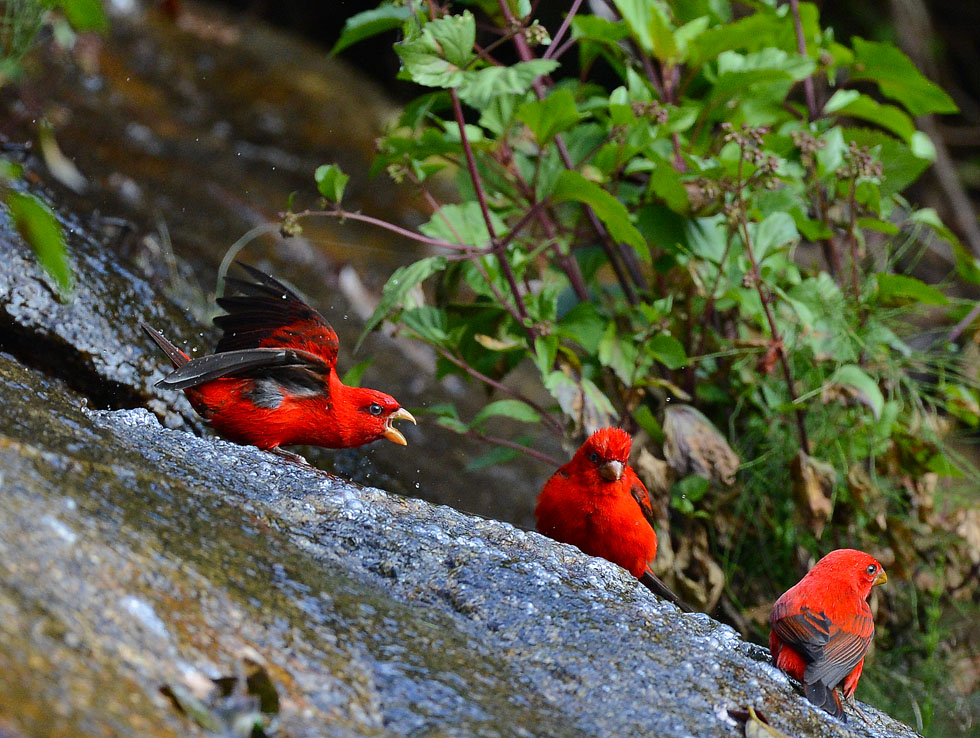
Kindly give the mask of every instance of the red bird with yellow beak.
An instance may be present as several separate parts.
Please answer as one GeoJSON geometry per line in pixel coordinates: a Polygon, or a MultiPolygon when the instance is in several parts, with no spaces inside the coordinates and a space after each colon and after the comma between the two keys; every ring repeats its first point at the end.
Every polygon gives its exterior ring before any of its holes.
{"type": "Polygon", "coordinates": [[[405,436],[391,424],[400,419],[415,423],[414,417],[391,396],[375,390],[345,386],[337,375],[338,336],[323,316],[277,280],[249,266],[238,264],[254,281],[229,278],[225,284],[240,294],[218,298],[217,303],[228,312],[213,321],[224,332],[213,354],[192,359],[146,323],[140,325],[170,359],[176,369],[156,386],[183,391],[193,407],[221,436],[241,444],[250,444],[296,460],[301,458],[279,448],[290,445],[308,445],[335,448],[357,447],[383,438],[406,446],[405,436]]]}
{"type": "Polygon", "coordinates": [[[845,698],[863,719],[868,720],[854,702],[854,695],[874,633],[872,612],[866,600],[873,586],[886,583],[887,576],[880,563],[868,554],[852,549],[840,549],[831,552],[818,561],[803,579],[783,594],[775,603],[769,619],[771,627],[770,648],[774,665],[802,683],[806,697],[814,704],[846,722],[846,717],[836,689],[840,688],[845,698]]]}
{"type": "Polygon", "coordinates": [[[557,470],[544,486],[538,498],[535,513],[538,532],[556,540],[576,546],[586,554],[604,558],[625,568],[651,590],[687,612],[692,611],[649,568],[656,556],[657,546],[653,512],[648,491],[628,463],[631,447],[631,437],[626,431],[616,428],[604,428],[593,433],[577,451],[569,462],[557,470]]]}

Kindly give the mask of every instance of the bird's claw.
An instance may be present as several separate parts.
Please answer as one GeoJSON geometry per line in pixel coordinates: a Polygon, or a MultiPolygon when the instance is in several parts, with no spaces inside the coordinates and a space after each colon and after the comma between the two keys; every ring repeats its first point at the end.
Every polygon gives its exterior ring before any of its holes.
{"type": "Polygon", "coordinates": [[[310,466],[310,463],[301,455],[282,449],[277,446],[275,446],[268,449],[268,451],[288,461],[304,466],[310,466]]]}
{"type": "Polygon", "coordinates": [[[869,716],[859,707],[853,694],[849,695],[850,696],[845,695],[845,701],[864,722],[869,725],[873,725],[873,723],[869,716]]]}

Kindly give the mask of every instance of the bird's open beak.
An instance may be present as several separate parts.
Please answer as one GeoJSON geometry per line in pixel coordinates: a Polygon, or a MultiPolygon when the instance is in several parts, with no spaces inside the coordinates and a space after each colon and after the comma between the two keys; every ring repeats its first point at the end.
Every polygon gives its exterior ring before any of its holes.
{"type": "Polygon", "coordinates": [[[622,476],[624,466],[622,462],[615,460],[611,460],[603,463],[599,468],[599,473],[602,478],[608,481],[618,481],[622,476]]]}
{"type": "Polygon", "coordinates": [[[409,421],[413,424],[417,424],[416,420],[412,414],[403,408],[399,408],[388,417],[385,429],[382,435],[386,439],[400,445],[407,446],[407,441],[404,435],[398,430],[392,426],[393,421],[398,420],[405,420],[409,421]]]}
{"type": "Polygon", "coordinates": [[[874,582],[874,585],[878,585],[886,583],[888,579],[885,571],[881,570],[878,576],[874,582]]]}

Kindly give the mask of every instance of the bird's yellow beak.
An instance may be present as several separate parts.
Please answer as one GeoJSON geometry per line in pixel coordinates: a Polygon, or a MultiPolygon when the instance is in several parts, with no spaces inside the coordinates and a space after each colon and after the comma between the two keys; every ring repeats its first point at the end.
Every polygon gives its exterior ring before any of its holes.
{"type": "Polygon", "coordinates": [[[624,466],[622,462],[615,460],[609,460],[599,466],[599,473],[602,478],[608,481],[618,481],[622,476],[624,466]]]}
{"type": "Polygon", "coordinates": [[[886,583],[888,579],[886,572],[882,569],[873,584],[878,585],[886,583]]]}
{"type": "Polygon", "coordinates": [[[382,435],[386,439],[400,445],[407,446],[407,441],[404,435],[398,430],[392,426],[393,421],[398,420],[405,420],[409,421],[413,424],[417,424],[416,420],[412,414],[403,408],[399,408],[388,417],[385,429],[382,435]]]}

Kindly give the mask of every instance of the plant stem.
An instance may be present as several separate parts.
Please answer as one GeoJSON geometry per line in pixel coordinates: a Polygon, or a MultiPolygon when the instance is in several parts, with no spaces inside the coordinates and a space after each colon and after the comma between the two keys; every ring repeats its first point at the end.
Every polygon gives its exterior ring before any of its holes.
{"type": "Polygon", "coordinates": [[[542,57],[544,59],[548,59],[552,57],[552,52],[557,50],[557,46],[569,28],[574,17],[577,13],[581,5],[583,0],[574,0],[564,20],[553,38],[549,47],[542,57]]]}
{"type": "MultiPolygon", "coordinates": [[[[771,336],[776,348],[789,395],[793,404],[796,405],[797,399],[785,346],[775,321],[768,296],[764,287],[748,229],[746,208],[743,196],[743,166],[745,159],[745,148],[742,144],[738,170],[738,178],[736,191],[737,205],[739,209],[739,224],[746,250],[750,263],[756,289],[771,332],[771,336]]],[[[805,454],[810,455],[810,449],[805,422],[805,413],[801,407],[795,406],[795,414],[801,449],[805,454]]]]}
{"type": "MultiPolygon", "coordinates": [[[[528,319],[528,313],[505,249],[498,240],[490,213],[482,183],[476,165],[471,145],[466,134],[462,107],[456,90],[451,88],[450,93],[455,116],[459,131],[468,169],[487,229],[491,239],[492,247],[497,256],[501,271],[507,281],[521,319],[521,323],[532,341],[537,337],[537,331],[528,319]]],[[[514,39],[524,40],[519,33],[514,39]]]]}
{"type": "MultiPolygon", "coordinates": [[[[790,9],[792,14],[796,33],[798,51],[802,56],[807,56],[806,42],[802,25],[799,6],[799,0],[789,0],[790,9]]],[[[817,117],[818,112],[816,103],[815,90],[812,76],[807,76],[803,81],[804,89],[810,121],[817,117]]]]}
{"type": "MultiPolygon", "coordinates": [[[[616,246],[596,215],[590,207],[583,204],[584,211],[598,236],[609,261],[630,304],[635,306],[638,302],[634,289],[615,256],[616,246]]],[[[639,267],[639,263],[631,249],[619,243],[618,251],[634,283],[640,289],[647,289],[646,282],[639,267]]],[[[532,61],[535,57],[523,35],[519,33],[514,36],[515,45],[522,61],[532,61]]],[[[555,144],[566,169],[576,170],[561,134],[555,136],[555,144]]],[[[497,0],[507,24],[512,26],[517,22],[510,9],[507,0],[497,0]]],[[[545,91],[540,79],[536,79],[532,85],[539,100],[543,100],[546,96],[545,91]]]]}
{"type": "Polygon", "coordinates": [[[509,448],[520,452],[530,457],[540,461],[553,467],[559,467],[562,465],[559,461],[544,453],[510,440],[494,436],[490,436],[471,429],[462,434],[466,437],[509,448]]]}
{"type": "Polygon", "coordinates": [[[518,392],[482,373],[472,367],[462,359],[457,357],[445,349],[439,346],[434,346],[437,353],[448,361],[461,369],[474,378],[495,389],[507,395],[526,404],[537,412],[542,418],[559,435],[564,435],[564,430],[560,422],[556,420],[541,406],[518,392]]]}
{"type": "MultiPolygon", "coordinates": [[[[439,239],[427,237],[422,234],[406,229],[384,220],[359,213],[346,211],[337,205],[334,210],[316,210],[308,209],[290,214],[295,218],[320,216],[333,217],[343,220],[347,219],[362,222],[376,226],[417,242],[437,247],[468,254],[480,254],[483,250],[458,243],[454,243],[439,239]]],[[[280,218],[286,217],[287,213],[279,213],[280,218]]]]}

